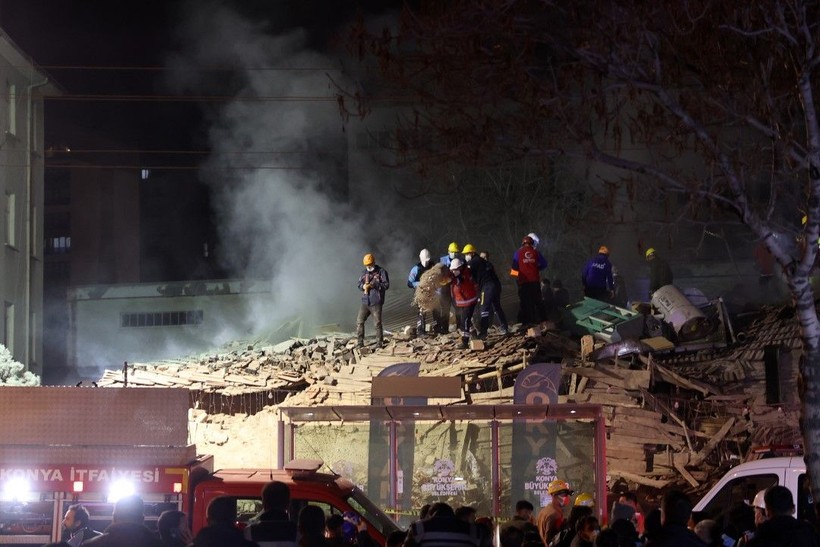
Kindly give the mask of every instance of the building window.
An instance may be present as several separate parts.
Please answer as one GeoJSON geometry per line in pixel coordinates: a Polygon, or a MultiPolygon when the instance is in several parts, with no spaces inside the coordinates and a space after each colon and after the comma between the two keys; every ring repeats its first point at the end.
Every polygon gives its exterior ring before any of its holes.
{"type": "Polygon", "coordinates": [[[140,170],[140,176],[141,180],[145,181],[146,179],[147,181],[150,176],[150,169],[144,168],[140,170]]]}
{"type": "Polygon", "coordinates": [[[56,237],[47,237],[44,244],[44,252],[46,255],[63,254],[69,253],[71,249],[71,236],[58,236],[56,237]]]}
{"type": "Polygon", "coordinates": [[[12,355],[14,354],[14,314],[15,316],[14,304],[9,302],[5,302],[4,318],[5,322],[4,337],[3,343],[12,355]]]}
{"type": "Polygon", "coordinates": [[[188,311],[147,312],[139,313],[121,313],[121,327],[151,327],[182,326],[201,325],[204,319],[204,314],[203,310],[192,310],[188,311]]]}
{"type": "Polygon", "coordinates": [[[6,219],[6,244],[12,247],[16,247],[16,195],[6,193],[6,205],[5,209],[6,219]]]}
{"type": "Polygon", "coordinates": [[[16,135],[16,125],[17,111],[16,105],[17,101],[16,92],[16,85],[11,83],[7,83],[8,117],[8,121],[7,132],[11,135],[16,135]]]}

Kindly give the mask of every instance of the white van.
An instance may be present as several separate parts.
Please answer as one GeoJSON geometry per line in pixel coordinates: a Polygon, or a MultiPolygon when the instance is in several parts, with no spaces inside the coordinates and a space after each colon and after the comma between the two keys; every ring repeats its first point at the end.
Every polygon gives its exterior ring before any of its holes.
{"type": "Polygon", "coordinates": [[[812,521],[815,519],[812,496],[804,461],[801,456],[767,458],[743,463],[729,470],[695,506],[693,511],[705,513],[706,517],[720,521],[734,508],[741,503],[751,504],[756,492],[774,485],[785,485],[792,493],[797,510],[795,517],[812,521]]]}

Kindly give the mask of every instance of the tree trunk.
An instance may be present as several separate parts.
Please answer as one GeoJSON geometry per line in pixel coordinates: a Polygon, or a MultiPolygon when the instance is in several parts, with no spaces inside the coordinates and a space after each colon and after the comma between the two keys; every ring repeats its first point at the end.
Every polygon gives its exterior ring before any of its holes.
{"type": "Polygon", "coordinates": [[[820,500],[820,344],[820,324],[816,310],[812,288],[808,275],[797,275],[791,278],[789,283],[795,302],[803,347],[803,354],[800,363],[800,381],[799,386],[801,402],[801,430],[803,438],[805,460],[812,487],[813,499],[820,500]]]}

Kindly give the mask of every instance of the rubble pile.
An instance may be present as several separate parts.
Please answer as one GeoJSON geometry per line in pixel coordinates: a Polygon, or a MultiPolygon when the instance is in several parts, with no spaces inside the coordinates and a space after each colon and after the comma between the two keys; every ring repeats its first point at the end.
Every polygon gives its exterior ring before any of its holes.
{"type": "Polygon", "coordinates": [[[418,361],[421,376],[461,376],[463,396],[446,404],[511,404],[514,378],[518,372],[532,362],[562,362],[564,373],[558,401],[603,404],[608,427],[607,460],[609,477],[657,489],[677,483],[695,490],[707,488],[728,464],[749,459],[755,445],[800,444],[798,423],[799,405],[796,383],[800,343],[796,322],[788,308],[767,308],[736,335],[735,343],[678,352],[674,346],[661,351],[644,351],[620,357],[594,351],[596,342],[586,335],[581,341],[556,329],[551,323],[506,337],[491,331],[483,351],[463,350],[455,334],[415,338],[394,333],[385,348],[357,348],[354,335],[335,333],[308,339],[291,339],[278,344],[235,343],[216,353],[181,360],[129,365],[127,371],[106,371],[98,386],[149,386],[187,387],[192,392],[192,406],[211,415],[255,412],[272,406],[369,405],[372,378],[393,363],[418,361]],[[771,376],[772,358],[778,372],[776,391],[767,375],[767,361],[771,376]]]}

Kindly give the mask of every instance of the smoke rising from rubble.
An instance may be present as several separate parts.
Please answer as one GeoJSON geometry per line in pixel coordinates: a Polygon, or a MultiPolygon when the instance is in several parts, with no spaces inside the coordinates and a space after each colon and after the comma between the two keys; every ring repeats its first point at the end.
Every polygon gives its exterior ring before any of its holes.
{"type": "MultiPolygon", "coordinates": [[[[218,3],[194,2],[180,32],[184,49],[169,62],[175,68],[173,86],[198,95],[225,94],[226,85],[233,99],[213,105],[208,133],[213,156],[203,167],[203,176],[215,190],[213,201],[221,239],[218,252],[234,276],[246,279],[272,279],[273,303],[260,301],[250,316],[251,330],[259,334],[277,328],[284,321],[299,318],[308,330],[313,326],[340,323],[342,329],[351,330],[358,305],[356,283],[363,253],[375,251],[381,265],[389,255],[409,264],[413,251],[393,234],[398,231],[378,214],[389,214],[385,194],[376,194],[381,203],[357,204],[355,211],[348,200],[348,144],[329,76],[338,79],[340,73],[331,69],[339,64],[304,48],[306,34],[300,29],[280,35],[267,34],[264,23],[251,21],[218,3]],[[189,70],[193,67],[223,67],[227,70],[189,70]]],[[[393,284],[401,286],[403,274],[394,275],[393,284]]]]}

